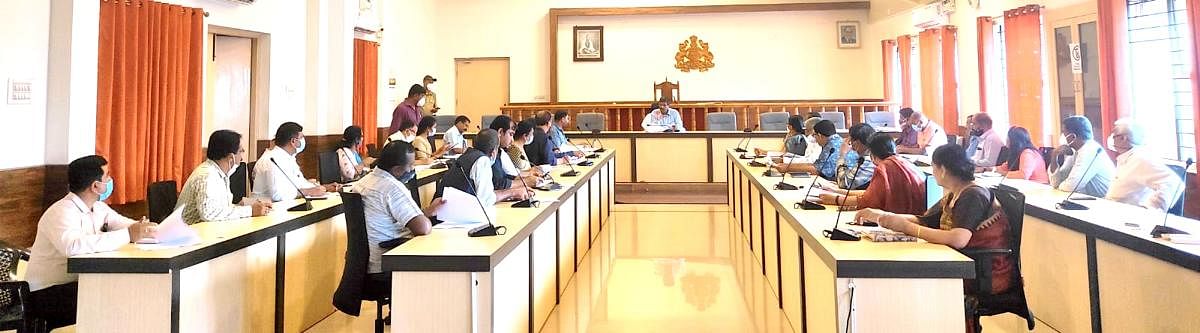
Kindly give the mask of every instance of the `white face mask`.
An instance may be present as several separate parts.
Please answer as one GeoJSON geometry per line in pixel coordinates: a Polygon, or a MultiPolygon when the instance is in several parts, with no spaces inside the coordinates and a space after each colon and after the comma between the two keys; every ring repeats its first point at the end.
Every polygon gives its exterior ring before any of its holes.
{"type": "Polygon", "coordinates": [[[297,148],[295,155],[297,155],[302,152],[303,152],[306,147],[306,139],[303,137],[299,138],[300,142],[297,148]]]}
{"type": "Polygon", "coordinates": [[[435,83],[430,83],[426,85],[426,89],[432,91],[434,89],[435,85],[435,83]]]}
{"type": "Polygon", "coordinates": [[[431,137],[436,135],[437,134],[437,130],[436,127],[434,127],[430,129],[429,136],[431,137]]]}
{"type": "Polygon", "coordinates": [[[235,156],[231,163],[230,169],[226,171],[227,177],[232,177],[233,175],[237,170],[240,165],[240,160],[239,162],[236,156],[235,156]]]}
{"type": "Polygon", "coordinates": [[[400,140],[408,143],[412,143],[415,138],[415,135],[405,135],[401,137],[400,140]]]}
{"type": "Polygon", "coordinates": [[[419,106],[424,106],[425,102],[425,99],[422,97],[417,103],[416,105],[419,106]]]}

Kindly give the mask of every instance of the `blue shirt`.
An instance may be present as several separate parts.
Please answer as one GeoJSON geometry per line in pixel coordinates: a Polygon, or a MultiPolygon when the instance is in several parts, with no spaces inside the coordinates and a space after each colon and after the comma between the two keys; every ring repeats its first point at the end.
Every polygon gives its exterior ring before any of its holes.
{"type": "Polygon", "coordinates": [[[968,143],[965,149],[965,154],[968,159],[973,159],[975,154],[978,149],[978,146],[981,140],[980,136],[970,136],[968,143]]]}
{"type": "Polygon", "coordinates": [[[841,135],[833,134],[822,148],[821,153],[814,162],[814,166],[817,170],[820,176],[828,180],[834,180],[836,176],[837,172],[838,159],[835,154],[839,152],[843,143],[841,135]]]}
{"type": "Polygon", "coordinates": [[[836,183],[840,188],[853,190],[858,189],[865,189],[866,185],[870,182],[874,174],[875,166],[870,158],[865,158],[861,168],[857,165],[860,155],[855,150],[851,150],[844,156],[842,166],[838,168],[838,173],[836,183]]]}
{"type": "Polygon", "coordinates": [[[562,145],[567,144],[567,139],[562,128],[556,125],[552,125],[548,134],[551,145],[555,148],[557,148],[562,145]]]}

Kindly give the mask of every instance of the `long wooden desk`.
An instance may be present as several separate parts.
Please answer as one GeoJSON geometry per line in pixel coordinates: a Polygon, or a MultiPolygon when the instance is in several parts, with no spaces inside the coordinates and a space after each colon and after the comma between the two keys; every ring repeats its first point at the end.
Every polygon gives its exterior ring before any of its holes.
{"type": "MultiPolygon", "coordinates": [[[[964,329],[963,279],[974,278],[974,262],[949,247],[922,242],[908,243],[889,243],[834,241],[823,237],[822,231],[830,228],[837,219],[837,207],[810,211],[795,209],[793,204],[803,199],[806,190],[780,191],[772,187],[782,178],[761,176],[767,168],[751,166],[731,149],[723,154],[728,168],[728,196],[739,234],[750,242],[752,255],[744,258],[754,263],[754,273],[765,275],[785,314],[797,332],[842,332],[849,326],[860,332],[960,332],[964,329]],[[851,285],[855,290],[851,300],[851,285]]],[[[788,178],[782,180],[792,185],[807,186],[811,178],[788,178]]],[[[854,212],[843,212],[838,222],[842,228],[853,229],[843,223],[852,219],[854,212]]]]}
{"type": "Polygon", "coordinates": [[[468,237],[465,229],[436,229],[428,235],[417,237],[383,255],[383,270],[393,273],[392,302],[392,332],[534,332],[544,324],[574,272],[603,229],[612,206],[616,153],[610,149],[593,160],[594,166],[574,166],[580,175],[573,177],[560,176],[569,167],[561,165],[552,170],[552,176],[563,186],[562,190],[537,193],[536,199],[543,202],[537,208],[512,208],[510,203],[498,203],[496,225],[507,227],[505,235],[475,238],[468,237]]]}
{"type": "MultiPolygon", "coordinates": [[[[202,242],[192,246],[156,249],[141,249],[138,245],[128,244],[117,251],[77,256],[68,259],[68,271],[79,275],[79,294],[76,332],[302,332],[335,311],[330,300],[341,276],[346,246],[345,225],[340,197],[333,193],[328,199],[313,201],[313,211],[289,213],[285,210],[301,200],[276,203],[277,210],[268,216],[195,224],[202,242]]],[[[422,193],[431,192],[445,170],[420,170],[411,190],[422,193]]]]}

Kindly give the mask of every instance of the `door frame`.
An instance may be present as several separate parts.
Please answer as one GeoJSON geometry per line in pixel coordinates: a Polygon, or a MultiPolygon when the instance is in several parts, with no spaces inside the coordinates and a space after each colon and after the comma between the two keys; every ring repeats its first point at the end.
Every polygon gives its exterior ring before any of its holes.
{"type": "Polygon", "coordinates": [[[455,114],[460,115],[458,102],[459,96],[457,89],[459,73],[458,65],[460,61],[475,61],[498,60],[504,60],[505,62],[507,75],[507,84],[505,96],[505,100],[502,106],[505,106],[511,103],[511,81],[512,74],[511,65],[512,65],[510,57],[463,57],[461,58],[454,58],[455,92],[455,114]]]}
{"type": "MultiPolygon", "coordinates": [[[[267,111],[269,107],[270,85],[270,44],[271,35],[267,33],[246,30],[209,24],[206,28],[204,46],[205,46],[204,57],[212,58],[214,45],[212,37],[217,35],[235,37],[247,38],[251,40],[251,50],[250,115],[250,132],[243,135],[247,152],[246,161],[256,161],[259,153],[256,147],[259,133],[270,133],[267,111]]],[[[209,97],[206,91],[205,101],[209,97]]],[[[208,73],[206,68],[202,73],[208,73]]]]}
{"type": "MultiPolygon", "coordinates": [[[[1052,137],[1058,137],[1061,133],[1061,127],[1056,119],[1060,116],[1058,106],[1060,95],[1058,89],[1059,79],[1057,69],[1056,39],[1055,29],[1063,27],[1070,27],[1072,41],[1078,41],[1080,37],[1079,25],[1085,23],[1098,22],[1097,10],[1094,3],[1082,3],[1080,4],[1046,11],[1043,19],[1044,47],[1044,57],[1050,79],[1049,100],[1048,104],[1051,108],[1049,112],[1053,114],[1055,119],[1048,127],[1045,132],[1052,137]]],[[[1084,99],[1082,88],[1078,85],[1083,81],[1082,74],[1073,74],[1073,87],[1076,91],[1075,115],[1084,115],[1084,99]]]]}

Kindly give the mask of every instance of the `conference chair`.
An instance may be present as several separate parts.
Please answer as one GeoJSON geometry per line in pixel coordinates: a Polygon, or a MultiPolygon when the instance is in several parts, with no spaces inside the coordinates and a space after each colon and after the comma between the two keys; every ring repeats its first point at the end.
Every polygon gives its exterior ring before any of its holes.
{"type": "Polygon", "coordinates": [[[249,187],[248,184],[254,180],[250,179],[248,183],[248,174],[247,170],[252,167],[243,162],[238,167],[230,178],[230,189],[233,196],[233,203],[239,203],[243,198],[247,196],[249,187]]]}
{"type": "Polygon", "coordinates": [[[604,114],[600,113],[580,113],[574,118],[580,130],[585,131],[602,131],[606,130],[606,118],[604,114]]]}
{"type": "Polygon", "coordinates": [[[16,280],[19,261],[29,261],[29,251],[16,247],[0,241],[0,331],[16,330],[17,333],[28,333],[45,331],[44,322],[31,317],[28,315],[31,305],[29,282],[16,280]]]}
{"type": "Polygon", "coordinates": [[[1012,313],[1025,319],[1028,330],[1032,331],[1035,325],[1034,316],[1028,307],[1021,270],[1021,247],[1025,202],[1025,196],[1017,190],[996,187],[990,189],[1000,203],[1008,219],[1008,228],[1010,249],[974,249],[966,248],[959,251],[975,261],[976,277],[974,281],[976,294],[966,296],[965,303],[967,315],[974,319],[974,332],[982,332],[982,327],[978,320],[982,316],[990,316],[1006,313],[1012,313]],[[1011,276],[1012,286],[1006,291],[996,294],[990,289],[993,277],[991,268],[993,260],[1002,256],[1008,256],[1015,266],[1011,276]]]}
{"type": "Polygon", "coordinates": [[[374,143],[370,143],[366,145],[367,151],[369,156],[373,158],[378,158],[379,156],[379,151],[376,144],[374,143]]]}
{"type": "Polygon", "coordinates": [[[454,121],[457,116],[455,115],[435,115],[436,123],[435,127],[438,133],[443,133],[454,125],[454,121]]]}
{"type": "Polygon", "coordinates": [[[967,142],[960,142],[959,140],[959,136],[951,134],[946,134],[947,139],[947,143],[956,144],[957,144],[964,147],[965,149],[967,142]]]}
{"type": "Polygon", "coordinates": [[[738,131],[735,112],[713,112],[706,114],[706,130],[711,131],[738,131]]]}
{"type": "Polygon", "coordinates": [[[380,333],[384,332],[386,321],[383,315],[383,307],[390,303],[390,279],[386,279],[386,273],[368,274],[369,251],[363,200],[359,193],[340,192],[346,224],[347,246],[342,277],[333,297],[333,304],[339,311],[356,317],[360,314],[361,302],[366,301],[375,302],[377,310],[375,322],[375,332],[380,333]]]}
{"type": "Polygon", "coordinates": [[[883,128],[894,128],[898,127],[898,123],[896,113],[889,111],[874,111],[864,113],[864,122],[876,129],[883,128]]]}
{"type": "Polygon", "coordinates": [[[322,184],[327,184],[341,182],[342,180],[339,159],[336,149],[333,151],[319,152],[319,161],[318,165],[319,181],[322,184]]]}
{"type": "Polygon", "coordinates": [[[760,129],[764,131],[787,131],[787,122],[790,115],[788,112],[767,112],[759,114],[759,119],[760,129]]]}
{"type": "Polygon", "coordinates": [[[157,223],[161,222],[173,212],[177,202],[178,193],[176,192],[177,184],[173,179],[166,181],[161,181],[150,184],[147,189],[147,195],[148,217],[150,221],[157,223]]]}
{"type": "Polygon", "coordinates": [[[845,114],[846,113],[834,111],[836,112],[820,112],[819,114],[822,119],[828,120],[834,123],[836,129],[841,130],[847,129],[845,114]]]}
{"type": "Polygon", "coordinates": [[[1184,201],[1185,203],[1186,193],[1187,176],[1186,170],[1190,165],[1194,163],[1194,159],[1189,159],[1184,165],[1180,165],[1172,163],[1168,163],[1167,166],[1178,176],[1183,180],[1181,191],[1177,200],[1169,209],[1168,213],[1183,217],[1184,201]]]}
{"type": "Polygon", "coordinates": [[[482,116],[481,117],[481,121],[479,125],[481,129],[488,129],[494,119],[498,117],[500,115],[484,115],[482,116]]]}

